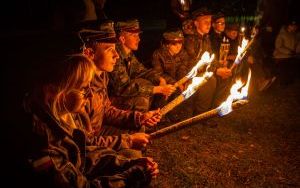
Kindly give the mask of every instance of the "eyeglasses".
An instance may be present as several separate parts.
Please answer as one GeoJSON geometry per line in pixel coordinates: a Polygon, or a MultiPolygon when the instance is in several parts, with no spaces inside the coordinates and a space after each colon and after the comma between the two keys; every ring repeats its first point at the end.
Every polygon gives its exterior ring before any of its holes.
{"type": "Polygon", "coordinates": [[[217,25],[225,25],[225,22],[216,22],[217,25]]]}
{"type": "Polygon", "coordinates": [[[83,88],[83,93],[82,93],[85,98],[88,98],[93,92],[91,87],[90,84],[88,86],[83,88]]]}

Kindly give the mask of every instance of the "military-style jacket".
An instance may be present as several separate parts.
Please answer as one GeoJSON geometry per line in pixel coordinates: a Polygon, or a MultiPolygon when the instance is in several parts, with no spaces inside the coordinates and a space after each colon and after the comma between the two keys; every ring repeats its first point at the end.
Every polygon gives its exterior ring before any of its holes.
{"type": "MultiPolygon", "coordinates": [[[[93,97],[89,98],[89,102],[86,110],[88,114],[91,121],[90,128],[86,128],[95,135],[98,135],[104,123],[106,125],[138,130],[141,126],[141,120],[140,120],[142,113],[135,111],[121,110],[111,105],[107,92],[108,76],[106,72],[102,72],[98,75],[95,75],[91,83],[91,87],[93,92],[93,97]]],[[[113,148],[117,150],[115,146],[116,143],[120,143],[119,137],[113,136],[100,136],[97,145],[113,148]]]]}
{"type": "Polygon", "coordinates": [[[211,47],[212,51],[215,55],[216,60],[219,60],[220,47],[223,39],[225,36],[223,32],[221,33],[216,33],[213,29],[212,31],[209,35],[209,36],[211,43],[211,47]]]}
{"type": "Polygon", "coordinates": [[[173,84],[178,80],[185,76],[188,70],[187,71],[188,61],[188,57],[187,53],[183,50],[182,50],[177,54],[173,56],[170,53],[166,46],[162,45],[159,49],[155,50],[153,54],[152,64],[155,71],[162,74],[162,75],[166,80],[168,83],[173,84]]]}
{"type": "MultiPolygon", "coordinates": [[[[211,43],[208,35],[201,35],[196,32],[195,34],[191,35],[186,35],[185,39],[184,44],[185,49],[189,56],[191,64],[190,62],[188,68],[189,69],[191,69],[201,57],[204,52],[207,51],[211,54],[212,54],[211,43]]],[[[210,71],[215,71],[218,65],[216,58],[215,58],[210,67],[210,71]]]]}
{"type": "Polygon", "coordinates": [[[93,145],[92,140],[87,137],[84,126],[79,116],[69,114],[77,126],[77,128],[71,128],[68,124],[58,120],[52,115],[50,110],[47,106],[41,105],[34,100],[27,100],[26,109],[32,116],[33,122],[32,133],[32,142],[30,145],[31,151],[28,157],[33,173],[37,174],[36,179],[32,180],[37,184],[43,187],[73,187],[80,188],[93,187],[97,188],[104,187],[124,187],[133,174],[139,174],[137,181],[142,180],[144,173],[143,167],[134,165],[130,165],[130,160],[117,154],[114,150],[93,145]]]}
{"type": "Polygon", "coordinates": [[[110,91],[109,92],[110,96],[128,97],[141,96],[152,96],[154,86],[149,84],[145,84],[133,83],[134,79],[141,78],[151,81],[154,84],[158,84],[160,75],[151,69],[146,69],[143,64],[140,63],[133,53],[126,55],[124,51],[120,45],[117,45],[117,50],[119,54],[120,58],[118,59],[113,71],[113,72],[109,73],[109,87],[110,91]]]}
{"type": "Polygon", "coordinates": [[[232,55],[236,56],[238,52],[238,48],[239,42],[238,44],[238,39],[233,40],[233,39],[228,38],[230,46],[229,54],[227,55],[232,55]]]}

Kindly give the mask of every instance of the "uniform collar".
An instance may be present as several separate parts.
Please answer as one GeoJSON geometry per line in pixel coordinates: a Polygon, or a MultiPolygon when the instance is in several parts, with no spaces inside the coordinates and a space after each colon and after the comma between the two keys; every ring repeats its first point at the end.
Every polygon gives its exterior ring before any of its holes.
{"type": "Polygon", "coordinates": [[[119,44],[118,42],[116,46],[119,53],[119,55],[121,58],[122,59],[126,59],[132,56],[134,54],[131,52],[128,54],[127,55],[124,49],[120,43],[119,44]]]}

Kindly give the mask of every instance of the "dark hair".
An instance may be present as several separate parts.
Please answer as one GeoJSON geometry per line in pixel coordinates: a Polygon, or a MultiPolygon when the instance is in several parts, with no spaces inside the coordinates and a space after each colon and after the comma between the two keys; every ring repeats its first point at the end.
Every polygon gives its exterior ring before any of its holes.
{"type": "Polygon", "coordinates": [[[183,40],[179,41],[175,40],[168,40],[164,38],[162,40],[162,44],[168,45],[171,44],[183,43],[185,41],[183,40]]]}

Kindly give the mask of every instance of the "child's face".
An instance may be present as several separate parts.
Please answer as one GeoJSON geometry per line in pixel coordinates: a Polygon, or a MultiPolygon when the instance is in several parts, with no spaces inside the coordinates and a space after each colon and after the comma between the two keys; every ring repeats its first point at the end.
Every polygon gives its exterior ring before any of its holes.
{"type": "Polygon", "coordinates": [[[90,83],[93,77],[94,73],[92,72],[90,72],[90,76],[86,78],[87,79],[83,81],[82,85],[77,88],[73,88],[66,92],[65,97],[64,105],[70,113],[79,113],[83,111],[88,99],[89,98],[93,96],[93,95],[92,91],[90,87],[90,83]]]}
{"type": "Polygon", "coordinates": [[[225,18],[221,18],[217,19],[213,24],[213,28],[214,26],[215,31],[219,33],[224,31],[225,29],[225,18]]]}
{"type": "Polygon", "coordinates": [[[179,53],[182,47],[182,43],[175,43],[173,44],[169,44],[168,46],[169,50],[172,55],[175,55],[179,53]]]}
{"type": "Polygon", "coordinates": [[[138,50],[140,39],[139,33],[123,32],[120,37],[122,38],[120,39],[122,44],[124,45],[129,49],[133,51],[134,51],[138,50]]]}
{"type": "Polygon", "coordinates": [[[234,30],[227,30],[226,33],[227,37],[228,37],[233,40],[236,39],[238,35],[238,31],[234,30]]]}
{"type": "Polygon", "coordinates": [[[211,16],[209,15],[205,15],[207,16],[201,16],[197,18],[194,22],[197,32],[201,34],[205,34],[209,33],[211,25],[211,16]]]}
{"type": "Polygon", "coordinates": [[[115,48],[115,44],[113,43],[98,43],[97,45],[97,49],[96,49],[94,61],[97,68],[102,71],[111,72],[113,71],[114,67],[119,56],[115,48]]]}

